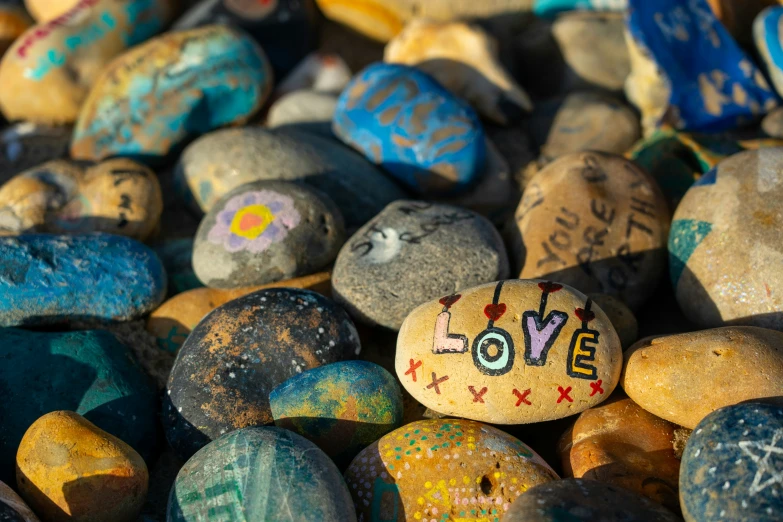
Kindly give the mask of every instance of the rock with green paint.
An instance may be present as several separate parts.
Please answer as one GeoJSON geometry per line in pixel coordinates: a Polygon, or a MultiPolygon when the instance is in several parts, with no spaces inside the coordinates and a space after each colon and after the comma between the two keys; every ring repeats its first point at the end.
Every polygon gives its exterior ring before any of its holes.
{"type": "Polygon", "coordinates": [[[675,212],[669,238],[670,273],[678,303],[688,319],[704,328],[728,325],[748,325],[783,330],[783,249],[781,239],[783,185],[780,172],[783,167],[783,146],[742,152],[722,161],[690,188],[675,212]]]}
{"type": "Polygon", "coordinates": [[[167,522],[195,522],[224,520],[277,522],[302,521],[337,521],[352,522],[356,520],[349,492],[337,468],[331,460],[311,442],[292,432],[274,427],[251,427],[232,432],[214,441],[197,452],[180,470],[170,494],[167,515],[167,522]]]}
{"type": "Polygon", "coordinates": [[[390,431],[400,426],[403,419],[403,406],[401,389],[395,378],[381,366],[367,361],[345,361],[314,368],[297,375],[275,388],[270,394],[271,411],[276,425],[296,432],[314,442],[340,465],[347,465],[358,452],[390,431]]]}

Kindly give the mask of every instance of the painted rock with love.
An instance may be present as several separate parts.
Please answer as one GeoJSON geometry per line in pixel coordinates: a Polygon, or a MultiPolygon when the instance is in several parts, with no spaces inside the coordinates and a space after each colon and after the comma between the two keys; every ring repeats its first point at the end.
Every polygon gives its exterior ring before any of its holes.
{"type": "Polygon", "coordinates": [[[628,0],[535,0],[533,7],[533,12],[536,16],[545,17],[555,16],[560,13],[575,10],[587,10],[624,12],[628,6],[628,0]]]}
{"type": "Polygon", "coordinates": [[[0,521],[7,522],[40,522],[36,515],[30,509],[14,490],[0,480],[0,521]]]}
{"type": "Polygon", "coordinates": [[[664,522],[679,522],[680,518],[667,509],[646,498],[625,488],[593,480],[567,479],[540,485],[529,490],[512,504],[503,522],[561,522],[565,520],[584,521],[664,522]]]}
{"type": "Polygon", "coordinates": [[[333,289],[335,297],[353,317],[362,322],[395,330],[399,329],[407,315],[421,303],[468,287],[508,278],[508,258],[500,235],[487,219],[471,211],[458,207],[411,200],[399,200],[389,205],[377,216],[358,230],[341,249],[334,266],[333,277],[333,289]],[[445,258],[460,261],[444,263],[445,258]]]}
{"type": "Polygon", "coordinates": [[[24,122],[7,126],[0,134],[0,183],[7,181],[17,174],[52,160],[64,158],[68,155],[71,133],[71,129],[67,127],[53,127],[24,122]]]}
{"type": "Polygon", "coordinates": [[[403,324],[397,340],[396,372],[403,385],[419,402],[440,413],[500,424],[523,424],[563,418],[583,411],[601,402],[611,394],[618,382],[622,365],[622,353],[619,339],[607,315],[587,297],[570,287],[548,281],[510,280],[470,288],[421,305],[410,314],[403,324]]]}
{"type": "Polygon", "coordinates": [[[675,454],[673,444],[676,426],[651,414],[620,394],[613,397],[607,401],[580,414],[575,423],[560,439],[558,447],[565,476],[599,481],[628,489],[646,497],[666,507],[675,513],[679,512],[678,486],[680,463],[675,454]]]}
{"type": "Polygon", "coordinates": [[[16,0],[11,1],[0,4],[0,56],[6,52],[13,42],[34,24],[33,20],[25,9],[20,1],[16,0]]]}
{"type": "Polygon", "coordinates": [[[209,520],[300,521],[356,521],[350,495],[337,467],[326,455],[311,442],[292,432],[274,427],[252,427],[238,430],[217,439],[193,455],[179,472],[170,494],[167,512],[167,522],[199,522],[209,520]]]}
{"type": "Polygon", "coordinates": [[[315,443],[341,467],[347,466],[357,453],[392,430],[399,428],[403,421],[403,399],[399,384],[389,372],[376,364],[365,361],[344,361],[317,367],[294,376],[272,390],[269,397],[272,415],[276,426],[296,432],[315,443]]]}
{"type": "Polygon", "coordinates": [[[563,156],[539,172],[527,186],[515,215],[516,227],[511,232],[511,254],[516,262],[520,279],[546,278],[572,286],[586,293],[603,293],[618,297],[633,310],[638,310],[655,290],[665,270],[669,215],[662,193],[652,178],[632,162],[619,156],[596,152],[583,152],[563,156]]]}
{"type": "Polygon", "coordinates": [[[71,153],[75,159],[99,160],[116,155],[137,157],[150,162],[161,161],[174,152],[188,139],[226,125],[246,122],[261,108],[270,93],[272,85],[272,72],[264,52],[251,38],[240,30],[220,25],[214,25],[188,31],[167,33],[125,53],[102,70],[82,108],[74,130],[71,153]]]}
{"type": "Polygon", "coordinates": [[[135,362],[131,351],[109,332],[101,330],[59,333],[37,332],[4,328],[0,332],[0,381],[3,391],[3,400],[0,404],[0,416],[3,420],[3,436],[0,440],[0,479],[9,483],[14,471],[14,460],[19,442],[34,420],[53,411],[65,409],[78,413],[103,430],[123,440],[146,458],[151,458],[157,444],[158,398],[149,379],[135,362]]]}
{"type": "Polygon", "coordinates": [[[209,287],[228,289],[271,283],[314,273],[332,263],[345,240],[345,230],[342,216],[338,208],[326,195],[306,186],[282,181],[257,181],[237,188],[218,200],[200,224],[195,240],[193,254],[193,268],[199,279],[209,287]]]}
{"type": "Polygon", "coordinates": [[[148,39],[164,29],[174,13],[174,2],[170,0],[135,0],[120,2],[113,0],[81,0],[55,18],[42,22],[28,30],[14,42],[0,63],[0,108],[8,120],[25,120],[43,123],[70,123],[76,121],[81,107],[98,77],[109,62],[127,49],[148,39]]]}
{"type": "Polygon", "coordinates": [[[273,419],[269,404],[269,392],[279,384],[304,371],[326,364],[356,357],[361,349],[358,335],[348,315],[330,300],[314,292],[288,288],[259,291],[229,302],[207,315],[190,334],[179,351],[170,375],[164,400],[163,423],[169,443],[179,456],[187,458],[211,441],[226,433],[237,429],[271,423],[273,419]]]}
{"type": "Polygon", "coordinates": [[[733,324],[750,325],[783,330],[783,273],[779,268],[783,258],[783,249],[780,245],[781,201],[783,194],[780,171],[783,166],[783,146],[743,152],[726,159],[700,178],[688,191],[675,211],[669,237],[669,253],[670,273],[678,303],[688,319],[705,328],[733,324]]]}
{"type": "Polygon", "coordinates": [[[67,160],[50,161],[16,176],[0,187],[0,235],[16,235],[28,233],[82,234],[92,232],[103,232],[145,240],[157,226],[163,209],[162,193],[156,174],[144,166],[126,159],[114,159],[90,166],[67,160]]]}
{"type": "Polygon", "coordinates": [[[478,117],[472,108],[455,97],[431,77],[415,68],[401,65],[376,63],[366,68],[356,76],[341,94],[333,121],[333,131],[343,141],[386,170],[393,177],[415,192],[428,196],[453,193],[469,188],[478,178],[483,171],[486,155],[484,132],[478,117]]]}
{"type": "Polygon", "coordinates": [[[353,461],[344,474],[360,521],[379,520],[402,522],[409,520],[476,520],[499,521],[515,499],[533,486],[557,480],[558,476],[544,460],[524,443],[498,429],[468,420],[454,419],[414,421],[386,435],[365,449],[353,461]]]}
{"type": "Polygon", "coordinates": [[[689,438],[683,455],[680,473],[680,501],[686,522],[745,520],[773,522],[783,518],[783,483],[780,460],[783,449],[783,410],[780,406],[756,403],[745,403],[726,407],[712,413],[700,422],[689,438]]]}
{"type": "Polygon", "coordinates": [[[718,408],[755,399],[766,399],[780,402],[783,395],[783,333],[758,327],[739,326],[719,328],[690,333],[645,338],[626,351],[621,385],[630,398],[641,407],[657,416],[691,429],[707,415],[718,408]]]}
{"type": "Polygon", "coordinates": [[[0,326],[38,326],[50,324],[67,324],[72,321],[104,322],[122,322],[138,318],[156,308],[164,298],[166,290],[166,274],[157,256],[143,244],[125,237],[103,234],[69,236],[44,234],[32,234],[13,237],[0,238],[0,326]]]}
{"type": "Polygon", "coordinates": [[[26,432],[19,446],[16,458],[16,477],[20,493],[44,520],[76,520],[88,522],[136,522],[146,499],[149,477],[146,464],[140,455],[122,440],[102,430],[78,414],[71,411],[56,411],[47,414],[35,421],[26,432]]]}

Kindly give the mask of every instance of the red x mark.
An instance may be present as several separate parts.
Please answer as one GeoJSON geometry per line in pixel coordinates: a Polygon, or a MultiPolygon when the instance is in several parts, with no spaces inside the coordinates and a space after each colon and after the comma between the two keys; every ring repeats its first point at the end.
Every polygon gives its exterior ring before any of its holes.
{"type": "Polygon", "coordinates": [[[476,392],[474,387],[472,386],[468,386],[469,391],[473,394],[473,402],[475,403],[477,402],[484,403],[483,396],[487,391],[488,387],[483,387],[478,393],[476,392]]]}
{"type": "Polygon", "coordinates": [[[558,405],[564,399],[565,399],[569,402],[573,402],[573,400],[569,395],[572,389],[572,387],[570,386],[564,389],[563,388],[562,386],[558,386],[558,390],[561,394],[557,401],[558,405]]]}
{"type": "Polygon", "coordinates": [[[604,392],[603,388],[601,386],[602,384],[602,380],[598,380],[598,381],[594,383],[592,382],[591,381],[590,386],[592,390],[590,394],[591,398],[593,396],[597,393],[603,394],[604,392]]]}
{"type": "Polygon", "coordinates": [[[531,389],[528,389],[520,393],[518,389],[513,389],[513,393],[518,399],[515,406],[518,407],[523,403],[527,405],[533,405],[529,400],[527,400],[527,396],[531,394],[531,389]]]}
{"type": "Polygon", "coordinates": [[[432,371],[432,380],[431,384],[427,385],[426,388],[429,389],[434,387],[437,394],[440,394],[439,385],[440,384],[450,378],[447,375],[440,378],[440,379],[436,378],[436,373],[432,371]]]}
{"type": "Polygon", "coordinates": [[[416,371],[422,364],[422,361],[419,361],[414,364],[414,359],[410,359],[409,365],[410,365],[409,369],[405,372],[405,375],[409,375],[409,373],[412,377],[413,382],[417,382],[416,371]]]}

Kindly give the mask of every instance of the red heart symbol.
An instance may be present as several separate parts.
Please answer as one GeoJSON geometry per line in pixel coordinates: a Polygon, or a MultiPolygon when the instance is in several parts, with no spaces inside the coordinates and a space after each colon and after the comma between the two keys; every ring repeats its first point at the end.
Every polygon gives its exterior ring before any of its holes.
{"type": "Polygon", "coordinates": [[[506,306],[503,302],[499,304],[491,304],[487,305],[484,309],[484,315],[492,321],[497,321],[503,316],[506,311],[506,306]]]}
{"type": "Polygon", "coordinates": [[[553,293],[557,292],[563,288],[563,285],[547,281],[538,283],[539,288],[544,292],[549,293],[553,293]]]}
{"type": "Polygon", "coordinates": [[[446,296],[440,299],[439,303],[447,308],[449,308],[458,301],[460,300],[462,294],[451,294],[453,295],[446,296]]]}
{"type": "Polygon", "coordinates": [[[592,321],[595,317],[594,312],[585,310],[581,308],[577,308],[575,311],[576,316],[583,322],[588,322],[592,321]]]}
{"type": "Polygon", "coordinates": [[[263,218],[252,213],[247,213],[242,216],[239,224],[240,230],[245,231],[250,229],[263,223],[263,218]]]}

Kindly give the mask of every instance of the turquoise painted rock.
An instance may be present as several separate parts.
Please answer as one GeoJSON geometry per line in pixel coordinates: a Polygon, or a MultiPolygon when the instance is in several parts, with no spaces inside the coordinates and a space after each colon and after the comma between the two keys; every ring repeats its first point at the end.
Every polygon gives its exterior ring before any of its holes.
{"type": "Polygon", "coordinates": [[[10,328],[0,330],[0,417],[2,424],[0,435],[0,480],[8,482],[14,475],[14,465],[17,448],[26,430],[37,419],[47,413],[60,410],[75,411],[100,428],[129,444],[146,459],[151,458],[156,447],[158,398],[149,379],[136,363],[129,349],[108,332],[101,330],[59,333],[34,332],[10,328]]]}
{"type": "Polygon", "coordinates": [[[42,234],[0,238],[0,326],[37,326],[51,324],[68,324],[74,321],[102,323],[134,320],[155,309],[165,297],[167,280],[165,271],[158,257],[146,246],[130,238],[105,234],[66,236],[42,234]]]}
{"type": "Polygon", "coordinates": [[[486,146],[483,129],[476,113],[470,106],[455,97],[428,75],[412,67],[394,64],[376,63],[366,68],[353,79],[340,96],[333,121],[333,130],[340,139],[359,151],[376,164],[380,165],[396,179],[419,194],[430,195],[455,193],[466,189],[476,182],[483,170],[486,157],[486,146]]]}
{"type": "Polygon", "coordinates": [[[533,7],[533,12],[536,16],[545,17],[549,17],[556,16],[558,13],[575,10],[608,11],[624,12],[628,6],[628,0],[535,0],[533,7]]]}
{"type": "Polygon", "coordinates": [[[167,33],[123,54],[106,67],[96,82],[83,106],[76,124],[71,145],[71,155],[77,159],[100,160],[110,156],[121,155],[151,162],[162,160],[188,139],[225,125],[245,122],[259,110],[268,96],[273,82],[271,69],[265,54],[252,39],[240,30],[218,25],[188,31],[167,33]]]}
{"type": "Polygon", "coordinates": [[[192,262],[194,238],[180,238],[163,241],[151,246],[161,260],[168,276],[168,297],[190,290],[204,286],[194,272],[192,262]]]}
{"type": "Polygon", "coordinates": [[[774,87],[778,94],[783,93],[783,34],[781,34],[781,20],[783,16],[783,7],[769,7],[760,13],[755,20],[753,26],[753,36],[756,47],[766,66],[767,71],[774,87]]]}
{"type": "Polygon", "coordinates": [[[757,403],[744,403],[723,408],[712,413],[700,422],[689,438],[683,456],[680,471],[680,501],[685,521],[722,521],[741,520],[769,522],[783,520],[783,423],[783,409],[779,406],[757,403]]]}
{"type": "Polygon", "coordinates": [[[181,469],[171,491],[167,512],[167,522],[246,521],[282,522],[305,521],[331,521],[352,522],[356,520],[350,495],[343,479],[333,462],[311,442],[292,432],[274,427],[256,427],[238,430],[219,438],[196,453],[181,469]]]}
{"type": "Polygon", "coordinates": [[[294,431],[314,442],[341,466],[347,465],[357,453],[390,431],[399,427],[403,419],[403,406],[401,389],[395,378],[381,366],[367,361],[345,361],[326,365],[309,370],[293,377],[277,387],[270,394],[270,406],[276,426],[294,431]]]}

